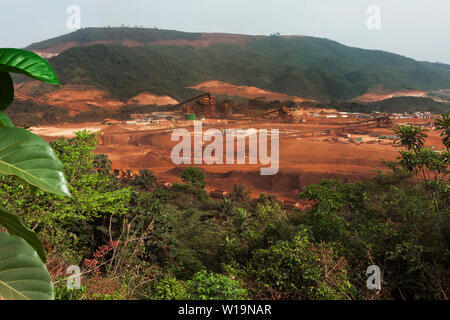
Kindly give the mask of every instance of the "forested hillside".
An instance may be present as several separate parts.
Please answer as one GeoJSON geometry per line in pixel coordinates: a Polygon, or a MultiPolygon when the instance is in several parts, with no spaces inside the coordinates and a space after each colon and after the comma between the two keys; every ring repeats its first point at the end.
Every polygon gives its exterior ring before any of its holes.
{"type": "Polygon", "coordinates": [[[162,39],[198,39],[199,34],[180,33],[173,31],[155,30],[150,34],[138,28],[86,29],[30,46],[34,50],[69,41],[84,43],[104,40],[114,43],[97,45],[74,47],[51,59],[51,63],[56,70],[63,84],[88,84],[106,88],[116,98],[127,99],[143,91],[167,95],[180,99],[190,96],[194,92],[186,87],[210,80],[219,80],[238,85],[247,85],[306,98],[321,100],[332,99],[348,99],[361,95],[377,85],[391,90],[406,89],[432,90],[450,88],[450,65],[421,62],[387,52],[351,48],[330,40],[310,37],[295,37],[289,38],[277,36],[250,39],[246,44],[214,44],[201,48],[190,46],[151,44],[162,39]],[[126,39],[139,41],[143,45],[131,47],[115,44],[126,39]]]}

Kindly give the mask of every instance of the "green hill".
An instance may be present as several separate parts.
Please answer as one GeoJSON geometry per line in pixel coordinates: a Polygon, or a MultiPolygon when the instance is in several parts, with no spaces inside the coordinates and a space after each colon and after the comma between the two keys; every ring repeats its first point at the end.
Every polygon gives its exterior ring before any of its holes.
{"type": "Polygon", "coordinates": [[[291,38],[274,36],[250,39],[245,45],[237,44],[215,44],[202,48],[187,46],[151,44],[163,38],[194,40],[202,35],[153,29],[115,28],[85,29],[67,35],[30,46],[30,49],[46,48],[68,40],[84,42],[115,39],[120,42],[128,39],[144,42],[143,46],[129,47],[116,44],[83,46],[71,48],[50,60],[63,84],[86,84],[98,86],[107,89],[116,98],[127,99],[143,91],[170,95],[178,100],[193,95],[193,90],[186,88],[210,80],[221,80],[237,85],[255,86],[264,89],[318,100],[349,99],[362,94],[372,87],[379,86],[392,90],[405,89],[436,90],[450,88],[450,65],[422,62],[387,52],[348,47],[331,40],[309,37],[299,37],[291,38]]]}

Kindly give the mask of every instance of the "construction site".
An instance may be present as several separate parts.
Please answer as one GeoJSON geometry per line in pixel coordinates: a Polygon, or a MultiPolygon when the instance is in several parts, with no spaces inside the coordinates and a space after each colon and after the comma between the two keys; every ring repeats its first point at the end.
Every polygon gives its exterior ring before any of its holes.
{"type": "MultiPolygon", "coordinates": [[[[124,179],[130,178],[143,168],[151,169],[158,178],[160,184],[169,187],[172,183],[180,181],[180,176],[184,165],[174,165],[171,160],[171,152],[176,143],[170,139],[174,129],[184,128],[192,133],[194,120],[200,120],[205,128],[215,128],[226,132],[231,129],[246,132],[251,129],[278,129],[280,138],[279,153],[279,172],[274,176],[261,176],[259,169],[262,165],[244,164],[196,165],[205,171],[207,189],[213,198],[224,198],[235,184],[244,184],[252,197],[258,197],[261,193],[272,194],[283,200],[285,208],[293,208],[304,205],[297,202],[299,192],[304,186],[320,182],[320,180],[334,178],[344,182],[358,181],[374,174],[374,170],[385,170],[381,160],[392,161],[398,156],[393,144],[396,137],[390,129],[397,124],[411,123],[431,128],[433,115],[426,113],[392,115],[377,113],[368,114],[344,112],[338,112],[332,109],[308,109],[280,107],[261,111],[258,117],[251,117],[241,114],[234,114],[231,106],[226,104],[218,111],[215,96],[208,92],[172,106],[166,111],[130,115],[130,120],[122,121],[106,119],[102,122],[67,124],[30,128],[34,132],[49,141],[61,136],[71,137],[76,132],[84,129],[98,133],[98,146],[95,152],[107,154],[112,163],[115,174],[124,179]]],[[[437,146],[440,142],[438,134],[431,132],[427,143],[437,146]]]]}

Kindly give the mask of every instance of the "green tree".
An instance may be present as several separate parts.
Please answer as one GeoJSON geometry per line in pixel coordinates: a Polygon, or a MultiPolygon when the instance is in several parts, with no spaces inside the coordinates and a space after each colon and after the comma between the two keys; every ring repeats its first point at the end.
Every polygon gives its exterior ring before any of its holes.
{"type": "Polygon", "coordinates": [[[204,183],[205,176],[203,171],[195,167],[187,167],[183,172],[181,176],[182,180],[186,183],[194,187],[200,188],[204,188],[206,184],[204,183]]]}
{"type": "Polygon", "coordinates": [[[447,147],[447,151],[436,151],[431,148],[423,148],[424,143],[427,136],[423,131],[427,131],[421,127],[409,125],[401,125],[396,128],[398,129],[393,129],[398,135],[396,146],[406,146],[408,150],[406,151],[399,151],[400,157],[400,165],[407,170],[417,174],[421,173],[424,183],[428,185],[430,181],[434,181],[435,184],[443,179],[448,174],[449,160],[449,153],[447,145],[448,144],[447,125],[450,118],[445,115],[443,115],[442,119],[436,119],[436,130],[444,130],[441,135],[443,144],[447,147]]]}
{"type": "Polygon", "coordinates": [[[247,188],[244,185],[240,184],[234,184],[232,190],[232,191],[229,196],[232,201],[239,203],[248,201],[250,198],[249,194],[251,193],[245,189],[247,188]]]}
{"type": "Polygon", "coordinates": [[[147,191],[149,191],[153,189],[156,185],[157,180],[153,172],[147,169],[140,169],[137,175],[134,176],[132,181],[132,185],[141,187],[142,188],[147,191]]]}
{"type": "Polygon", "coordinates": [[[205,189],[206,184],[204,180],[205,178],[204,172],[196,167],[187,167],[183,172],[181,176],[182,180],[183,180],[184,184],[178,185],[174,185],[175,189],[180,189],[187,194],[185,195],[191,194],[193,198],[199,200],[203,200],[207,199],[207,193],[205,189]]]}
{"type": "Polygon", "coordinates": [[[445,113],[447,114],[441,114],[441,119],[435,119],[435,122],[436,130],[442,130],[441,135],[444,146],[449,150],[450,148],[450,113],[445,113]]]}
{"type": "Polygon", "coordinates": [[[415,152],[417,152],[423,147],[425,139],[428,136],[424,133],[429,130],[422,128],[424,127],[419,127],[411,125],[397,125],[397,128],[392,129],[398,136],[395,142],[397,146],[405,146],[408,150],[412,150],[415,152]]]}

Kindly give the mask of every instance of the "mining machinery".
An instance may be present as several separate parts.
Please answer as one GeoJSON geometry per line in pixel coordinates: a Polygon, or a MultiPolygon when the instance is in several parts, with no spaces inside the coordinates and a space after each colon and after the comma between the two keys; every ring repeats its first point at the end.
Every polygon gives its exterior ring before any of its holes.
{"type": "Polygon", "coordinates": [[[216,114],[216,104],[215,97],[211,93],[207,92],[207,93],[191,98],[176,105],[172,106],[169,110],[173,110],[179,107],[182,107],[184,113],[189,114],[195,114],[198,118],[204,117],[213,118],[216,114]],[[187,105],[188,103],[194,101],[194,105],[187,105]]]}
{"type": "Polygon", "coordinates": [[[281,107],[279,108],[271,109],[264,113],[264,116],[269,116],[269,115],[278,113],[278,117],[279,116],[283,118],[287,118],[290,113],[290,111],[285,107],[281,107]]]}
{"type": "Polygon", "coordinates": [[[287,107],[283,106],[283,107],[272,109],[265,112],[264,115],[265,117],[273,115],[277,115],[278,119],[295,123],[300,122],[304,119],[304,115],[287,108],[287,107]]]}
{"type": "Polygon", "coordinates": [[[375,118],[370,119],[356,122],[341,123],[340,125],[344,125],[348,127],[368,126],[372,125],[373,123],[376,127],[383,128],[389,128],[391,127],[393,123],[392,119],[388,116],[387,115],[383,115],[375,118]]]}

